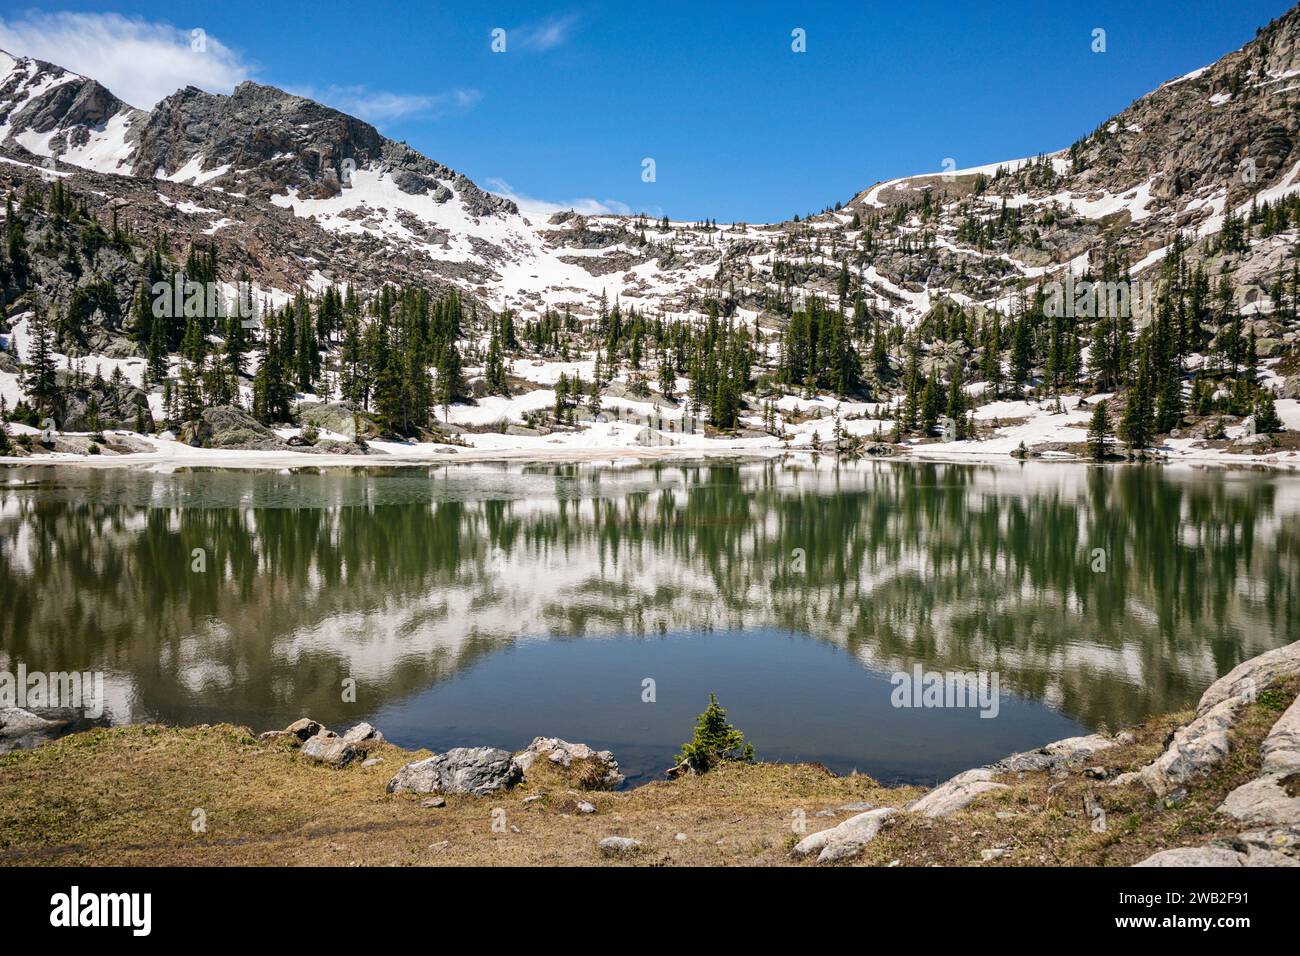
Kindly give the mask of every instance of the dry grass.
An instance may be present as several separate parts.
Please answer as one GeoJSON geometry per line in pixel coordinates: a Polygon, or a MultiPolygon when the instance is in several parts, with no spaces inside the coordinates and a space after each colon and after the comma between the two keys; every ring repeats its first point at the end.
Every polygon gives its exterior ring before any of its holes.
{"type": "MultiPolygon", "coordinates": [[[[447,796],[445,808],[422,808],[420,796],[385,794],[385,783],[403,762],[424,756],[384,745],[373,752],[385,762],[369,768],[354,765],[339,771],[305,762],[287,742],[259,742],[246,729],[227,725],[164,729],[158,725],[98,729],[0,757],[0,865],[590,865],[634,861],[643,865],[790,865],[792,821],[797,810],[806,816],[808,833],[848,817],[839,807],[850,802],[899,807],[922,792],[915,788],[884,788],[866,776],[836,777],[817,765],[728,765],[703,775],[612,793],[576,790],[574,778],[538,760],[531,778],[510,792],[491,797],[447,796]],[[637,837],[644,844],[632,861],[605,861],[595,844],[606,835],[637,837]],[[207,832],[194,833],[192,811],[206,811],[207,832]],[[577,813],[577,800],[597,806],[597,814],[577,813]],[[495,826],[493,810],[504,810],[504,827],[495,826]]],[[[1027,773],[1006,781],[1011,789],[984,796],[968,810],[943,821],[898,814],[885,827],[857,864],[979,865],[982,849],[1005,848],[1006,854],[987,865],[1128,865],[1159,849],[1198,844],[1235,831],[1213,811],[1226,793],[1258,772],[1258,743],[1297,692],[1295,679],[1264,693],[1244,713],[1236,731],[1236,749],[1220,770],[1174,807],[1160,803],[1139,786],[1111,787],[1078,773],[1054,780],[1045,773],[1027,773]],[[1105,810],[1106,830],[1098,833],[1085,806],[1090,793],[1105,810]]],[[[1190,717],[1189,713],[1158,717],[1135,729],[1137,742],[1097,754],[1093,764],[1109,776],[1141,766],[1161,751],[1168,733],[1190,717]]]]}

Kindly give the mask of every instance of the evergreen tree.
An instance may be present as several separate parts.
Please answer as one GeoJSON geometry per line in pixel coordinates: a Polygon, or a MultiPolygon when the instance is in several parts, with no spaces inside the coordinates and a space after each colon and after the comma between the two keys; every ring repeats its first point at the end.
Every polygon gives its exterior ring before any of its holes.
{"type": "Polygon", "coordinates": [[[745,742],[743,733],[726,721],[726,712],[719,704],[715,694],[711,693],[708,707],[698,716],[692,740],[684,745],[681,752],[677,757],[678,765],[669,773],[704,773],[724,761],[737,761],[750,762],[755,758],[753,745],[745,742]]]}
{"type": "Polygon", "coordinates": [[[1089,428],[1087,441],[1090,455],[1096,461],[1104,460],[1106,452],[1106,441],[1111,429],[1106,400],[1098,402],[1093,414],[1089,428]]]}
{"type": "Polygon", "coordinates": [[[1274,396],[1270,389],[1264,388],[1259,391],[1254,407],[1255,425],[1256,434],[1265,434],[1283,431],[1283,425],[1276,411],[1274,396]]]}
{"type": "Polygon", "coordinates": [[[57,369],[53,354],[53,333],[44,312],[37,310],[28,324],[28,347],[27,363],[23,366],[22,385],[33,407],[40,413],[53,415],[62,413],[61,395],[57,380],[57,369]]]}

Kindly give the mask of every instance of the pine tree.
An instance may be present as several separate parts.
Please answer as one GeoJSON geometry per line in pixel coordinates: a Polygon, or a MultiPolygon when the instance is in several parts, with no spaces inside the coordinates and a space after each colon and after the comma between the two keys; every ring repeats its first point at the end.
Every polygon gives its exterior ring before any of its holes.
{"type": "Polygon", "coordinates": [[[57,382],[57,369],[53,354],[53,332],[43,312],[37,311],[29,322],[28,333],[29,338],[27,361],[23,368],[22,381],[23,387],[37,412],[51,414],[61,411],[60,392],[57,382]]]}
{"type": "Polygon", "coordinates": [[[1254,407],[1255,425],[1256,434],[1265,434],[1283,431],[1283,425],[1276,411],[1274,396],[1270,389],[1264,388],[1259,391],[1254,407]]]}
{"type": "Polygon", "coordinates": [[[671,770],[670,774],[706,772],[724,761],[737,761],[750,762],[755,758],[753,745],[745,742],[743,733],[726,721],[726,712],[719,704],[715,694],[711,693],[709,704],[697,719],[693,739],[684,745],[681,752],[677,757],[678,765],[671,770]]]}
{"type": "Polygon", "coordinates": [[[1098,402],[1093,414],[1088,433],[1088,443],[1089,453],[1095,461],[1104,461],[1106,453],[1106,441],[1111,429],[1111,425],[1106,401],[1102,400],[1098,402]]]}
{"type": "Polygon", "coordinates": [[[437,404],[444,409],[444,417],[449,416],[449,406],[465,396],[465,384],[461,359],[454,340],[449,340],[443,346],[441,359],[438,365],[435,393],[437,404]]]}

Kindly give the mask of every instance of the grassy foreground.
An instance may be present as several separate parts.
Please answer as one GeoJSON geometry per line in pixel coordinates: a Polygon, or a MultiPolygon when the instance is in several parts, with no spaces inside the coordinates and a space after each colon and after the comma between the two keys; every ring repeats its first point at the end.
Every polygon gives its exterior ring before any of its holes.
{"type": "MultiPolygon", "coordinates": [[[[924,792],[917,788],[885,788],[863,775],[836,777],[817,765],[730,764],[702,776],[659,782],[620,793],[579,792],[558,776],[547,779],[537,772],[513,790],[487,797],[447,796],[445,808],[423,808],[420,796],[385,794],[386,782],[403,762],[425,756],[385,744],[371,753],[385,762],[337,770],[308,762],[286,743],[258,741],[246,728],[225,725],[177,728],[148,725],[92,730],[0,758],[0,865],[582,865],[637,863],[644,865],[790,865],[790,847],[801,837],[848,818],[847,803],[899,807],[924,792]],[[642,851],[626,860],[608,860],[597,851],[597,840],[614,835],[640,839],[642,851]],[[594,803],[596,814],[579,814],[577,800],[594,803]],[[195,809],[204,811],[206,830],[197,833],[195,809]],[[798,810],[806,820],[805,833],[793,832],[798,810]]],[[[855,865],[1128,865],[1164,848],[1193,845],[1236,832],[1235,822],[1214,812],[1228,791],[1257,774],[1260,742],[1297,692],[1294,678],[1262,694],[1241,715],[1230,759],[1177,805],[1157,801],[1140,786],[1111,787],[1083,772],[1052,779],[1045,771],[1002,778],[1012,789],[987,794],[966,810],[940,821],[898,813],[866,849],[855,865]],[[1103,833],[1095,829],[1084,802],[1089,795],[1100,801],[1108,821],[1103,833]]],[[[1136,742],[1098,753],[1089,764],[1112,775],[1144,765],[1161,751],[1168,733],[1191,717],[1186,713],[1157,717],[1134,729],[1136,742]]]]}

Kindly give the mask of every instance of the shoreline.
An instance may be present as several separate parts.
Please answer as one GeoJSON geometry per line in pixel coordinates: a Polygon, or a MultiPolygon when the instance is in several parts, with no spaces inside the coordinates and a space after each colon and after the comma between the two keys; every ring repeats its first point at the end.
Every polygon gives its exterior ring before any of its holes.
{"type": "Polygon", "coordinates": [[[959,774],[931,789],[885,786],[863,774],[837,776],[817,765],[725,762],[708,771],[623,789],[614,754],[540,736],[518,754],[468,745],[438,754],[396,748],[368,723],[337,735],[308,718],[263,734],[229,724],[176,727],[140,724],[85,730],[0,756],[0,865],[653,865],[1300,866],[1300,797],[1292,786],[1300,756],[1300,641],[1245,660],[1210,684],[1193,710],[1151,718],[1126,731],[1066,738],[959,774]]]}
{"type": "MultiPolygon", "coordinates": [[[[168,454],[169,448],[152,453],[101,455],[54,453],[22,457],[0,456],[0,467],[55,466],[95,469],[146,467],[157,474],[186,469],[269,470],[315,468],[411,467],[498,462],[521,464],[578,464],[634,462],[641,464],[705,461],[747,462],[837,458],[834,452],[799,448],[725,446],[715,447],[569,447],[553,450],[532,448],[464,449],[454,446],[438,446],[454,452],[413,449],[406,452],[384,452],[372,455],[312,454],[298,452],[185,448],[183,452],[168,454]]],[[[1099,462],[1072,454],[1050,452],[1021,459],[1001,450],[967,449],[948,451],[941,443],[902,447],[894,454],[844,456],[839,460],[850,462],[872,461],[988,465],[1030,464],[1114,467],[1128,465],[1183,466],[1207,469],[1267,471],[1283,474],[1300,471],[1300,454],[1290,450],[1271,456],[1234,455],[1212,451],[1202,455],[1155,450],[1153,457],[1145,461],[1115,460],[1099,462]]]]}

